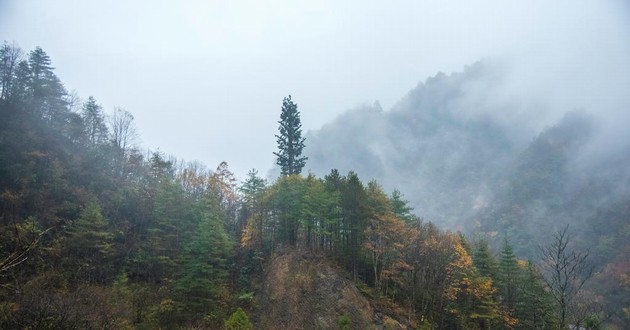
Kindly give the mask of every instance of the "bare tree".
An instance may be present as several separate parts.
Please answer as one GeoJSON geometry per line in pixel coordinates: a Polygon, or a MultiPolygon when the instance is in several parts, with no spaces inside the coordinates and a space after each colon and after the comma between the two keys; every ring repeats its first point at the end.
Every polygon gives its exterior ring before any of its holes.
{"type": "Polygon", "coordinates": [[[15,44],[10,45],[5,41],[3,45],[0,48],[0,100],[7,100],[10,98],[13,87],[13,82],[16,72],[19,63],[23,57],[23,51],[15,44]]]}
{"type": "Polygon", "coordinates": [[[554,240],[550,245],[540,247],[541,253],[541,263],[543,278],[549,289],[558,307],[558,313],[559,329],[567,329],[570,321],[576,326],[584,320],[580,316],[585,314],[575,310],[578,305],[576,301],[581,296],[583,286],[593,275],[594,268],[587,262],[589,251],[581,252],[577,252],[569,248],[570,238],[568,231],[568,224],[563,230],[559,231],[554,234],[554,240]]]}
{"type": "Polygon", "coordinates": [[[136,143],[138,136],[134,123],[134,118],[132,114],[120,107],[115,107],[112,115],[108,117],[108,121],[110,134],[110,141],[113,145],[115,160],[115,164],[114,165],[116,174],[121,178],[126,177],[128,170],[129,161],[136,143]]]}
{"type": "Polygon", "coordinates": [[[68,108],[71,112],[78,113],[80,112],[83,102],[83,101],[79,96],[76,90],[72,90],[72,91],[64,96],[68,108]]]}
{"type": "Polygon", "coordinates": [[[110,117],[109,124],[110,124],[111,138],[112,143],[120,150],[124,152],[134,146],[137,141],[138,135],[134,123],[134,118],[132,114],[120,107],[115,107],[113,113],[110,117]]]}

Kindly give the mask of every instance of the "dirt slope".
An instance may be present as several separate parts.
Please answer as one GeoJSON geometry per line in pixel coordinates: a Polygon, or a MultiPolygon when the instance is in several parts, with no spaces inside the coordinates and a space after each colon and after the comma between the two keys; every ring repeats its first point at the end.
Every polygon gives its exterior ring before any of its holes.
{"type": "Polygon", "coordinates": [[[255,329],[339,329],[340,318],[347,316],[350,321],[349,329],[405,329],[407,328],[388,316],[376,311],[351,281],[343,277],[337,269],[330,265],[328,261],[309,252],[297,250],[293,250],[275,257],[268,264],[266,272],[263,276],[262,284],[257,296],[258,311],[254,317],[255,329]]]}

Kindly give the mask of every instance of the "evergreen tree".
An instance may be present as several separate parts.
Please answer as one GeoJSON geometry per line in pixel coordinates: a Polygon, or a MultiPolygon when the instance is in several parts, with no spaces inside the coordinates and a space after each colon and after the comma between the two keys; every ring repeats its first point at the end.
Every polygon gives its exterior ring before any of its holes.
{"type": "Polygon", "coordinates": [[[545,286],[542,275],[535,265],[531,262],[518,261],[520,273],[518,278],[517,299],[515,302],[515,308],[514,315],[519,321],[517,329],[551,329],[558,328],[560,324],[556,324],[554,313],[553,299],[550,293],[545,286]]]}
{"type": "Polygon", "coordinates": [[[474,264],[478,271],[481,276],[489,277],[493,279],[496,278],[496,270],[497,266],[494,258],[490,252],[487,241],[485,239],[481,239],[478,243],[473,255],[474,264]]]}
{"type": "Polygon", "coordinates": [[[283,99],[283,103],[279,128],[280,134],[276,135],[279,151],[274,153],[277,157],[276,163],[280,166],[282,175],[289,175],[300,174],[308,157],[300,157],[304,146],[305,138],[302,137],[300,114],[295,103],[293,103],[290,95],[283,99]]]}
{"type": "Polygon", "coordinates": [[[85,126],[85,131],[88,142],[92,145],[100,144],[106,142],[108,133],[104,115],[101,107],[91,95],[84,105],[82,111],[82,116],[85,126]]]}
{"type": "Polygon", "coordinates": [[[222,291],[226,290],[226,281],[228,276],[227,261],[231,252],[232,244],[223,224],[220,213],[215,210],[216,206],[212,206],[204,211],[197,228],[184,248],[184,255],[182,265],[182,276],[177,280],[176,289],[183,304],[184,312],[194,315],[203,311],[209,315],[222,311],[220,297],[225,295],[222,291]]]}
{"type": "Polygon", "coordinates": [[[368,209],[368,197],[365,188],[356,173],[349,172],[342,188],[340,199],[343,217],[340,230],[341,234],[342,247],[344,256],[352,269],[353,278],[358,280],[359,262],[362,255],[361,251],[361,247],[364,238],[363,234],[367,225],[367,219],[369,218],[368,209]]]}
{"type": "Polygon", "coordinates": [[[504,240],[502,249],[500,254],[498,280],[498,286],[499,292],[503,299],[503,301],[508,310],[513,310],[515,306],[519,271],[517,260],[512,248],[506,236],[504,240]]]}
{"type": "Polygon", "coordinates": [[[65,120],[65,116],[68,112],[66,107],[67,103],[63,98],[67,93],[61,82],[54,73],[50,58],[40,47],[37,47],[29,53],[28,62],[30,73],[28,84],[30,94],[36,111],[54,127],[60,128],[65,120]]]}
{"type": "Polygon", "coordinates": [[[67,245],[69,258],[68,259],[70,267],[74,268],[73,276],[76,277],[78,283],[84,281],[88,283],[103,283],[114,274],[109,263],[114,252],[114,248],[112,244],[113,235],[108,229],[108,222],[102,215],[100,205],[96,202],[91,202],[82,210],[80,218],[68,229],[68,238],[67,245]]]}
{"type": "Polygon", "coordinates": [[[396,188],[392,193],[390,197],[390,202],[393,212],[401,219],[405,221],[405,223],[410,224],[419,219],[412,214],[413,207],[409,206],[409,201],[404,199],[402,193],[396,188]]]}

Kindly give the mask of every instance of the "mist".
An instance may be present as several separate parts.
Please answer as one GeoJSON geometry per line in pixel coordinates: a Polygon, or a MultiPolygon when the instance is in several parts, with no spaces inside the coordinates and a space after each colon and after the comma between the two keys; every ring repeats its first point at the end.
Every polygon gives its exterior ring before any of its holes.
{"type": "MultiPolygon", "coordinates": [[[[274,137],[282,99],[290,93],[299,105],[305,130],[317,130],[343,112],[362,104],[373,104],[376,99],[387,112],[417,83],[440,72],[461,72],[465,66],[488,57],[506,59],[515,79],[504,83],[504,96],[493,95],[495,101],[524,97],[522,102],[547,102],[561,111],[521,114],[537,117],[527,121],[543,127],[556,121],[566,109],[609,103],[620,115],[625,101],[619,98],[628,85],[629,30],[628,5],[614,1],[560,2],[533,1],[518,4],[500,1],[435,3],[394,1],[387,3],[356,1],[341,3],[323,1],[307,5],[272,1],[264,4],[248,1],[219,4],[192,1],[185,6],[144,1],[136,2],[79,3],[72,1],[2,2],[0,6],[0,37],[30,50],[39,45],[51,55],[58,74],[69,90],[76,90],[83,99],[92,94],[107,111],[118,105],[134,114],[144,147],[204,163],[211,168],[226,160],[241,179],[252,166],[264,172],[273,167],[274,137]]],[[[515,109],[506,109],[504,115],[513,118],[515,109]]],[[[474,97],[484,98],[483,93],[470,93],[474,97]]]]}
{"type": "MultiPolygon", "coordinates": [[[[619,63],[595,62],[568,77],[581,77],[576,81],[556,76],[558,72],[542,72],[538,75],[524,74],[533,70],[531,61],[522,63],[513,58],[486,58],[451,74],[438,73],[421,82],[390,109],[384,110],[377,104],[360,106],[347,112],[320,129],[309,132],[308,165],[315,174],[324,175],[334,167],[343,173],[352,170],[365,180],[375,179],[390,191],[400,189],[420,217],[447,229],[514,237],[519,243],[520,253],[530,256],[547,234],[570,223],[578,233],[591,233],[600,213],[627,199],[630,185],[629,133],[622,123],[630,122],[628,108],[630,99],[620,86],[629,86],[626,74],[618,74],[630,65],[618,67],[619,63]]],[[[577,61],[564,67],[579,66],[585,62],[577,61]]]]}

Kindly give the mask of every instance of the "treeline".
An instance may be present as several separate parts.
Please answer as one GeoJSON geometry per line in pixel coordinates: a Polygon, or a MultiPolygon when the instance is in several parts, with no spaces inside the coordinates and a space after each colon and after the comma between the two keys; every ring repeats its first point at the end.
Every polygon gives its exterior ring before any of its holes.
{"type": "Polygon", "coordinates": [[[293,174],[292,168],[270,185],[253,170],[239,185],[225,162],[212,171],[199,164],[179,162],[158,152],[143,152],[136,148],[133,115],[119,108],[108,116],[93,96],[83,102],[67,92],[52,68],[50,58],[40,47],[26,54],[19,47],[5,43],[0,50],[0,328],[82,329],[87,328],[219,328],[248,320],[241,307],[249,312],[256,308],[249,303],[255,280],[269,258],[285,249],[302,248],[324,255],[340,265],[353,279],[369,284],[364,294],[405,307],[409,318],[422,329],[500,329],[565,328],[569,325],[594,327],[598,323],[576,298],[581,273],[571,282],[553,283],[534,264],[517,259],[507,239],[496,258],[482,238],[472,241],[458,234],[444,232],[416,217],[400,193],[386,194],[376,182],[363,183],[353,171],[344,176],[334,169],[323,178],[293,174]],[[563,286],[577,291],[561,292],[563,286]]]}
{"type": "MultiPolygon", "coordinates": [[[[493,256],[484,239],[471,243],[461,235],[440,231],[432,223],[425,223],[411,214],[411,210],[398,192],[388,196],[375,181],[364,185],[354,173],[343,176],[334,170],[323,179],[295,175],[282,177],[265,189],[261,179],[251,173],[242,188],[244,201],[243,212],[250,215],[241,242],[242,247],[257,259],[272,255],[274,250],[295,246],[324,254],[342,265],[354,279],[363,281],[371,286],[374,298],[392,300],[404,306],[421,329],[525,329],[558,327],[562,321],[557,317],[553,297],[546,288],[539,270],[531,263],[517,259],[507,239],[497,258],[493,256]]],[[[583,320],[571,319],[572,324],[583,320]]]]}
{"type": "Polygon", "coordinates": [[[174,328],[178,326],[201,324],[211,328],[221,327],[231,311],[233,286],[230,278],[231,265],[238,239],[228,234],[235,206],[234,179],[224,163],[215,171],[209,171],[199,164],[178,162],[158,152],[142,152],[136,148],[133,115],[119,108],[108,116],[92,96],[82,103],[67,91],[55,74],[49,57],[40,47],[26,54],[18,47],[5,43],[0,50],[0,119],[0,328],[74,329],[97,328],[174,328]]]}

